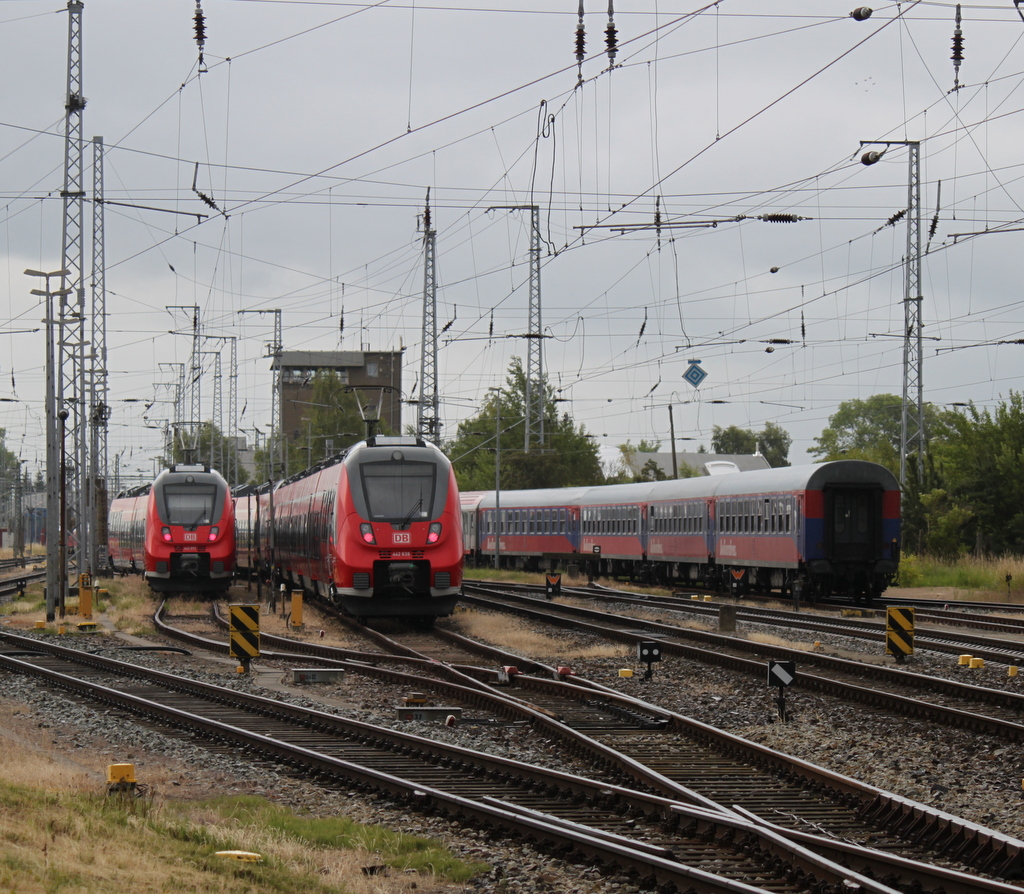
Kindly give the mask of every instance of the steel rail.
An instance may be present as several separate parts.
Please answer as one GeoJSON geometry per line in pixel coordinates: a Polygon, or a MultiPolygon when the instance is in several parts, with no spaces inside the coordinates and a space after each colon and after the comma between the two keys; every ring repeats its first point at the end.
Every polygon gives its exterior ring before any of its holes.
{"type": "MultiPolygon", "coordinates": [[[[477,801],[193,713],[1,654],[0,666],[42,679],[47,683],[160,722],[198,733],[211,740],[240,747],[247,754],[269,758],[294,770],[303,769],[330,780],[343,779],[414,803],[420,810],[434,810],[480,827],[496,828],[562,851],[569,848],[583,859],[597,859],[632,875],[646,884],[674,885],[677,890],[725,894],[764,894],[765,889],[681,864],[670,850],[660,849],[619,836],[487,798],[477,801]]],[[[513,761],[462,749],[296,707],[293,716],[300,725],[320,728],[342,722],[367,729],[367,736],[401,740],[461,759],[526,774],[549,785],[556,778],[560,784],[602,798],[619,797],[636,809],[674,813],[701,838],[724,842],[746,839],[739,850],[754,851],[767,863],[786,861],[790,883],[811,894],[895,894],[897,890],[820,856],[771,828],[732,814],[709,811],[566,774],[522,765],[513,761]]],[[[207,691],[221,688],[152,670],[143,675],[182,689],[207,691]]],[[[224,689],[217,700],[235,701],[241,695],[249,705],[260,704],[275,717],[283,709],[280,702],[224,689]]],[[[964,894],[1003,894],[1004,887],[964,873],[964,894]]],[[[930,877],[929,864],[914,865],[920,879],[930,877]]]]}

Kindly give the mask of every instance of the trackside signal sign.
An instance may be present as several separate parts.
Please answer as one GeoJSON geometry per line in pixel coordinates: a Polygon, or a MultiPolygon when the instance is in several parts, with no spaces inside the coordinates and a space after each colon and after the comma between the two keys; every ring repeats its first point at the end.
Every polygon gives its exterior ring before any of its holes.
{"type": "Polygon", "coordinates": [[[261,608],[256,604],[231,604],[229,608],[230,612],[230,639],[229,654],[233,657],[240,659],[250,659],[259,656],[260,652],[259,612],[261,608]]]}
{"type": "Polygon", "coordinates": [[[796,674],[796,665],[795,661],[789,661],[769,660],[768,665],[768,684],[782,688],[790,686],[794,682],[796,674]]]}
{"type": "Polygon", "coordinates": [[[891,606],[887,608],[886,633],[886,653],[895,656],[899,663],[905,656],[913,653],[914,647],[914,635],[915,611],[914,607],[899,607],[891,606]]]}

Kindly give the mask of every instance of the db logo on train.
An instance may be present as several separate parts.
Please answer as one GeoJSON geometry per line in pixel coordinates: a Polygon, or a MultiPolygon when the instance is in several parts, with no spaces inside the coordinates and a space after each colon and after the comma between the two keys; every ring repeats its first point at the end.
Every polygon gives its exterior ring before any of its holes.
{"type": "Polygon", "coordinates": [[[397,532],[393,532],[393,543],[398,544],[411,544],[411,532],[397,532]]]}

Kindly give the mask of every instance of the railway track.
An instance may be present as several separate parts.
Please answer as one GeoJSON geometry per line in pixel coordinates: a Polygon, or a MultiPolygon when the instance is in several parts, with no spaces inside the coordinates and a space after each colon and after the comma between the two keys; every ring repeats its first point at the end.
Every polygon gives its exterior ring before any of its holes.
{"type": "Polygon", "coordinates": [[[683,627],[662,621],[642,620],[623,615],[554,603],[501,590],[473,588],[479,595],[467,593],[466,602],[521,614],[542,622],[581,629],[613,641],[635,644],[645,640],[657,640],[663,653],[679,660],[717,666],[764,679],[767,659],[795,661],[798,665],[795,686],[849,702],[858,702],[906,717],[936,722],[1016,742],[1024,741],[1024,695],[1015,691],[991,688],[885,666],[865,663],[683,627]]]}
{"type": "MultiPolygon", "coordinates": [[[[538,732],[560,741],[574,756],[588,759],[605,771],[619,773],[623,784],[637,786],[716,810],[743,809],[797,831],[821,833],[844,840],[870,842],[897,852],[922,840],[910,827],[927,815],[923,825],[953,833],[942,846],[956,853],[977,848],[979,830],[973,825],[786,756],[685,717],[649,706],[668,719],[658,730],[641,729],[637,723],[593,724],[584,733],[553,717],[543,707],[542,692],[556,690],[563,700],[574,689],[576,697],[591,701],[620,700],[624,707],[644,704],[577,677],[558,680],[522,674],[511,679],[512,688],[495,693],[495,670],[476,694],[460,689],[459,697],[474,701],[478,709],[490,701],[492,712],[514,711],[510,698],[518,696],[520,719],[527,719],[538,732]],[[491,700],[496,696],[502,702],[499,710],[491,700]]],[[[1005,866],[1021,858],[1018,842],[996,835],[998,856],[988,855],[1005,866]]],[[[303,642],[297,644],[303,655],[331,661],[331,647],[303,642]]],[[[439,685],[450,695],[449,682],[418,679],[421,689],[439,685]]],[[[376,675],[383,669],[358,663],[351,669],[376,675]]],[[[406,657],[404,661],[418,661],[421,669],[433,669],[437,663],[406,657]]],[[[290,638],[271,637],[275,647],[287,648],[290,638]]],[[[285,652],[276,652],[263,657],[283,658],[285,652]]]]}
{"type": "Polygon", "coordinates": [[[599,861],[664,890],[741,894],[758,892],[840,894],[893,892],[898,875],[921,891],[973,894],[1011,894],[1020,888],[934,864],[899,859],[843,842],[820,842],[833,856],[818,856],[809,847],[816,837],[807,833],[798,845],[783,831],[740,812],[707,810],[651,795],[471,751],[266,698],[179,677],[49,643],[4,634],[0,662],[5,671],[34,675],[46,683],[158,726],[213,742],[214,747],[287,766],[290,772],[318,778],[325,784],[385,792],[421,810],[441,812],[477,828],[492,828],[555,849],[573,860],[599,861]],[[888,876],[886,884],[873,876],[888,876]]]}
{"type": "MultiPolygon", "coordinates": [[[[995,618],[990,615],[939,607],[933,604],[930,608],[917,608],[915,616],[915,642],[917,647],[956,655],[968,653],[992,662],[1024,666],[1024,617],[995,618]],[[994,642],[992,636],[974,636],[966,632],[922,627],[924,621],[939,625],[990,631],[1003,637],[1002,642],[994,642]]],[[[766,608],[740,603],[733,603],[737,621],[783,626],[812,633],[837,635],[883,642],[886,626],[885,609],[838,607],[852,614],[848,616],[830,616],[790,610],[766,608]]],[[[686,594],[664,597],[591,586],[563,588],[563,595],[606,604],[630,604],[640,608],[681,612],[717,625],[722,602],[695,601],[686,594]]],[[[543,599],[545,588],[533,585],[518,585],[514,590],[543,599]]],[[[469,586],[491,591],[495,588],[468,581],[469,586]]],[[[994,604],[986,604],[986,611],[992,612],[994,604]]],[[[903,602],[889,600],[894,606],[903,602]]]]}

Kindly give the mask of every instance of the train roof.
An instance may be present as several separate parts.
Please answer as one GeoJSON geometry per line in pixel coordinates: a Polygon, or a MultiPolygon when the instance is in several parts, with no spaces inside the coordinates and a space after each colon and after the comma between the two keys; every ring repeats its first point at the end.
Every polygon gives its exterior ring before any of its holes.
{"type": "MultiPolygon", "coordinates": [[[[819,489],[830,484],[876,485],[887,491],[897,491],[901,489],[894,475],[882,465],[860,460],[840,460],[818,464],[784,467],[702,477],[621,484],[527,490],[501,490],[500,495],[501,508],[572,505],[584,506],[707,498],[715,496],[740,496],[753,493],[772,492],[784,493],[819,489]]],[[[487,491],[478,496],[473,504],[463,503],[464,508],[495,508],[495,491],[487,491]]]]}
{"type": "Polygon", "coordinates": [[[875,463],[859,460],[839,460],[817,464],[786,467],[721,476],[715,480],[717,486],[713,492],[718,496],[730,496],[763,491],[774,491],[785,492],[807,490],[819,490],[828,485],[878,485],[884,490],[900,490],[899,482],[887,468],[875,463]]]}

